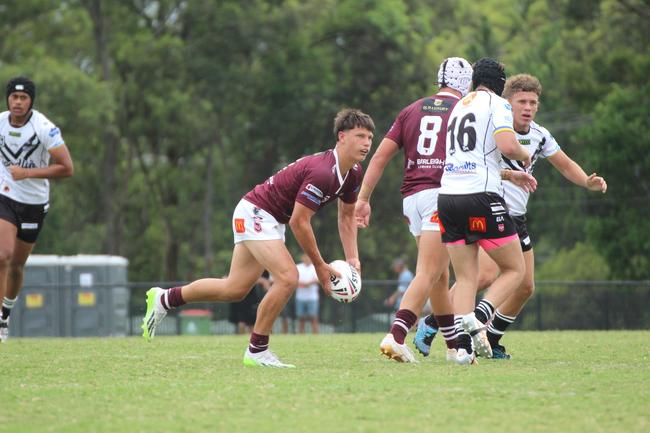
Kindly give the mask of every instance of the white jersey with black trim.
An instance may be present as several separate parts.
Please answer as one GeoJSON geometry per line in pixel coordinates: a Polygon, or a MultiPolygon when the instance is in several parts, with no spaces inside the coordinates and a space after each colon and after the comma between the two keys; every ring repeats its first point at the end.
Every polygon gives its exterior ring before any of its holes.
{"type": "Polygon", "coordinates": [[[444,172],[441,181],[440,194],[460,195],[484,192],[503,193],[500,171],[501,152],[497,148],[494,136],[499,133],[506,131],[513,131],[513,120],[511,106],[506,100],[491,92],[480,90],[470,93],[458,102],[452,112],[448,121],[446,145],[446,159],[444,172]]]}
{"type": "MultiPolygon", "coordinates": [[[[502,155],[501,164],[501,168],[521,171],[525,171],[532,175],[536,162],[541,158],[547,158],[558,152],[561,148],[557,142],[547,129],[533,121],[530,125],[529,131],[524,134],[515,131],[518,141],[531,156],[531,165],[525,170],[520,161],[513,161],[502,155]]],[[[503,182],[504,192],[504,198],[508,206],[510,215],[520,216],[525,214],[527,210],[527,203],[530,197],[530,193],[508,181],[503,182]]]]}
{"type": "Polygon", "coordinates": [[[48,166],[50,158],[49,150],[65,143],[59,129],[45,115],[33,109],[31,116],[27,123],[20,127],[13,127],[9,121],[9,111],[0,113],[0,160],[1,164],[0,171],[0,193],[18,202],[26,204],[46,204],[49,199],[49,183],[47,179],[31,178],[15,181],[8,170],[8,166],[15,165],[25,168],[43,168],[48,166]]]}

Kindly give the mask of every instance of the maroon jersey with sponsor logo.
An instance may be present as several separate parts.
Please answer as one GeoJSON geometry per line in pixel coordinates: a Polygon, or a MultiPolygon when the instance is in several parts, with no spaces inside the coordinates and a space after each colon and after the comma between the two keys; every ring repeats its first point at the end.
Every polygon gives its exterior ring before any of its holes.
{"type": "Polygon", "coordinates": [[[327,151],[304,157],[285,167],[245,195],[244,199],[265,210],[275,217],[278,222],[285,224],[290,220],[294,207],[294,203],[298,202],[315,211],[337,198],[341,198],[345,203],[352,203],[356,201],[362,178],[363,171],[360,165],[356,164],[345,174],[340,173],[338,165],[338,158],[334,150],[327,151]]]}
{"type": "Polygon", "coordinates": [[[426,189],[439,188],[445,162],[445,150],[448,118],[459,98],[450,93],[441,92],[435,95],[417,100],[402,110],[396,119],[385,137],[394,141],[404,152],[404,176],[400,190],[404,198],[405,197],[426,189]]]}

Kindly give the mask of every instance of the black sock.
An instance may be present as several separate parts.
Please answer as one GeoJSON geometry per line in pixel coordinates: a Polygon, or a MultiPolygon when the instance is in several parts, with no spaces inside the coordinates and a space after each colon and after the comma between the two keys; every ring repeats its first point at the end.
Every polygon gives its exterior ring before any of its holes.
{"type": "Polygon", "coordinates": [[[494,317],[492,321],[488,327],[487,333],[487,337],[489,341],[492,346],[498,345],[501,338],[510,324],[512,324],[516,318],[516,316],[508,316],[504,315],[497,310],[494,317]]]}
{"type": "Polygon", "coordinates": [[[482,299],[479,303],[474,311],[475,316],[481,323],[486,324],[492,317],[494,313],[494,308],[492,304],[486,299],[482,299]]]}
{"type": "Polygon", "coordinates": [[[434,315],[435,314],[429,314],[425,319],[425,324],[434,328],[438,329],[439,327],[434,315]]]}
{"type": "Polygon", "coordinates": [[[4,321],[8,320],[12,309],[14,306],[17,299],[18,298],[10,299],[6,297],[5,297],[2,302],[2,317],[1,317],[4,321]]]}
{"type": "Polygon", "coordinates": [[[468,333],[462,333],[456,338],[457,349],[465,349],[469,355],[472,353],[471,339],[468,333]]]}

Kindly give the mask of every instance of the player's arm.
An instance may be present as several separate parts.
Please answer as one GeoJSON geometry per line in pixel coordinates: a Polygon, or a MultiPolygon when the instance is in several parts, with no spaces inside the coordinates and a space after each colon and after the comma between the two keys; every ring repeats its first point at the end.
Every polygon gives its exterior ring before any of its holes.
{"type": "Polygon", "coordinates": [[[500,170],[501,179],[509,181],[523,189],[528,192],[534,192],[537,187],[537,181],[533,176],[528,173],[522,171],[506,169],[500,170]]]}
{"type": "Polygon", "coordinates": [[[357,225],[355,219],[355,203],[346,203],[342,200],[338,199],[338,227],[340,237],[346,260],[350,264],[360,272],[361,265],[359,259],[357,238],[358,232],[357,225]]]}
{"type": "Polygon", "coordinates": [[[322,257],[318,248],[316,240],[311,223],[311,219],[315,213],[315,211],[296,201],[294,205],[293,213],[289,222],[289,225],[298,243],[306,254],[309,256],[313,263],[320,282],[325,292],[329,294],[331,292],[330,277],[330,273],[340,277],[340,274],[326,263],[322,257]]]}
{"type": "Polygon", "coordinates": [[[13,165],[8,168],[14,180],[20,180],[28,178],[43,178],[50,179],[63,178],[72,176],[74,171],[73,164],[69,151],[65,144],[62,144],[49,150],[51,157],[49,166],[41,168],[25,168],[13,165]]]}
{"type": "Polygon", "coordinates": [[[513,130],[505,128],[496,129],[494,136],[497,147],[501,153],[511,160],[521,161],[525,168],[529,166],[531,162],[530,154],[526,151],[524,147],[520,145],[513,130]]]}
{"type": "Polygon", "coordinates": [[[588,176],[584,170],[563,151],[560,150],[548,157],[549,162],[567,179],[577,185],[592,191],[598,191],[605,193],[607,189],[607,184],[603,177],[597,176],[595,172],[588,176]]]}
{"type": "Polygon", "coordinates": [[[357,226],[364,228],[368,226],[371,212],[370,198],[383,173],[384,169],[399,149],[398,145],[392,140],[388,138],[384,138],[371,159],[363,179],[361,188],[358,197],[355,210],[357,226]]]}

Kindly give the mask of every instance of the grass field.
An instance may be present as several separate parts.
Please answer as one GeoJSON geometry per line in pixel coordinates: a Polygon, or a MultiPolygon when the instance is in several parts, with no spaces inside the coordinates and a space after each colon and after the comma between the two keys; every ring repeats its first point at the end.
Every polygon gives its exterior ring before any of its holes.
{"type": "Polygon", "coordinates": [[[381,334],[342,334],[311,336],[272,336],[272,347],[284,361],[298,365],[294,370],[263,369],[241,366],[247,336],[183,337],[160,337],[148,344],[138,338],[110,339],[14,339],[0,347],[0,432],[313,432],[627,432],[649,432],[650,424],[650,331],[632,332],[511,332],[506,338],[514,358],[509,361],[482,360],[479,366],[461,367],[444,362],[442,341],[434,341],[434,354],[419,364],[397,364],[377,355],[381,334]]]}

